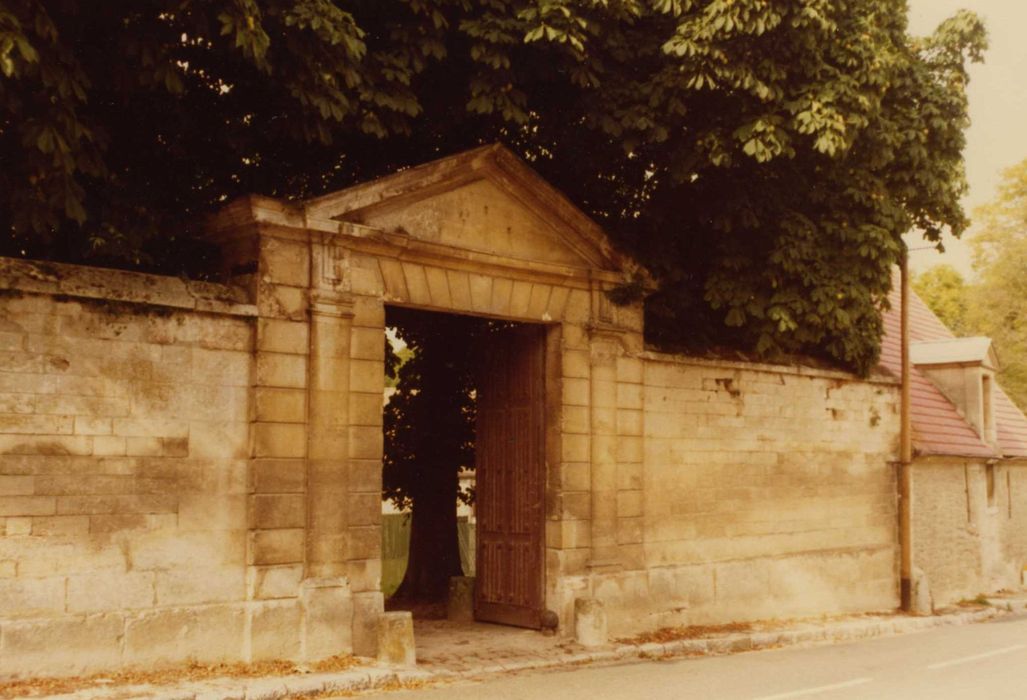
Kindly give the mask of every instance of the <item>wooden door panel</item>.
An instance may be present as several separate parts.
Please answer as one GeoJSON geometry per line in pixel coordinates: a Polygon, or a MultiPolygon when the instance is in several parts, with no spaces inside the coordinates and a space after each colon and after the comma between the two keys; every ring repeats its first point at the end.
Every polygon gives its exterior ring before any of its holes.
{"type": "Polygon", "coordinates": [[[540,626],[543,605],[544,389],[544,329],[532,326],[518,326],[497,331],[485,348],[478,384],[476,454],[477,557],[475,615],[480,620],[536,628],[540,626]]]}

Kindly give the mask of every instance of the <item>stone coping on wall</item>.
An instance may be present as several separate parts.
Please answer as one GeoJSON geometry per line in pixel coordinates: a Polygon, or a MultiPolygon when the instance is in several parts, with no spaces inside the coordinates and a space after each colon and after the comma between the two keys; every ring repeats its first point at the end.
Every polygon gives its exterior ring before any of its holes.
{"type": "Polygon", "coordinates": [[[53,296],[189,310],[232,316],[256,317],[257,309],[248,299],[243,289],[221,284],[189,280],[173,277],[102,268],[0,257],[0,292],[45,294],[53,296]]]}
{"type": "Polygon", "coordinates": [[[863,379],[849,372],[799,365],[786,365],[714,358],[707,358],[662,352],[653,350],[646,350],[636,355],[641,359],[650,361],[703,367],[810,377],[814,378],[829,379],[893,386],[900,386],[900,380],[881,370],[876,370],[869,376],[863,379]]]}

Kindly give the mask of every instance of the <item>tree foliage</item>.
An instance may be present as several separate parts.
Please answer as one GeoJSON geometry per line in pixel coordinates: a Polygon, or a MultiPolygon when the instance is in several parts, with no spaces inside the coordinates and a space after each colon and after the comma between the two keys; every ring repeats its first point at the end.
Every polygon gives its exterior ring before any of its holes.
{"type": "Polygon", "coordinates": [[[128,264],[193,273],[204,258],[189,241],[198,215],[247,190],[284,197],[305,197],[500,138],[604,225],[615,240],[649,266],[664,285],[648,307],[652,341],[690,349],[724,345],[760,352],[811,352],[864,371],[875,362],[880,332],[879,313],[904,231],[917,227],[932,241],[945,229],[958,235],[967,224],[957,201],[964,189],[961,155],[966,117],[966,62],[980,59],[986,38],[977,17],[961,11],[924,39],[907,35],[905,2],[893,0],[296,0],[0,0],[0,239],[7,253],[128,264]]]}
{"type": "Polygon", "coordinates": [[[978,226],[969,242],[973,251],[977,280],[968,290],[968,320],[976,333],[993,339],[1001,364],[999,379],[1004,389],[1022,409],[1027,410],[1027,162],[1027,161],[1005,170],[998,196],[993,202],[974,211],[978,226]]]}
{"type": "Polygon", "coordinates": [[[976,224],[974,234],[968,239],[973,255],[974,278],[967,283],[950,265],[937,265],[916,276],[912,283],[915,290],[934,312],[959,336],[980,335],[992,338],[1001,364],[999,378],[1003,388],[1022,409],[1027,410],[1027,277],[1024,273],[1027,269],[1027,159],[1004,172],[1002,184],[994,201],[976,209],[974,213],[976,224]]]}
{"type": "Polygon", "coordinates": [[[968,320],[968,290],[964,277],[949,264],[940,264],[914,276],[911,281],[911,285],[915,292],[950,329],[958,336],[972,335],[974,331],[968,320]]]}

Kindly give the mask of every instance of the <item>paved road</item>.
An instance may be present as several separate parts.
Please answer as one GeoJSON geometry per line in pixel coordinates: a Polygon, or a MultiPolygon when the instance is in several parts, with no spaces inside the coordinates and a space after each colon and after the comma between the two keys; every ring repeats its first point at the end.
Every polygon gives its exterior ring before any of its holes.
{"type": "Polygon", "coordinates": [[[414,700],[513,700],[537,698],[579,700],[711,698],[717,700],[788,700],[795,697],[834,700],[872,699],[941,700],[971,698],[975,700],[1027,699],[1027,615],[1017,615],[974,625],[944,628],[883,639],[804,649],[782,649],[708,658],[656,661],[509,676],[478,684],[467,684],[372,696],[414,700]]]}

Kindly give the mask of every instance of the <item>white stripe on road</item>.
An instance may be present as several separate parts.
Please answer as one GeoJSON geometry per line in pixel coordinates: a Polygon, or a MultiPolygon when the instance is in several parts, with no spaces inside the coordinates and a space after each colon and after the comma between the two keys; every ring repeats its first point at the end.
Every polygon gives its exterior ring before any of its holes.
{"type": "Polygon", "coordinates": [[[933,670],[944,668],[1004,654],[1023,649],[1027,645],[1019,644],[1000,649],[975,655],[953,659],[927,666],[928,669],[933,670]]]}
{"type": "Polygon", "coordinates": [[[826,692],[848,688],[871,682],[873,678],[859,678],[835,684],[808,688],[772,695],[755,698],[753,700],[783,700],[786,698],[790,698],[813,695],[826,692]]]}

